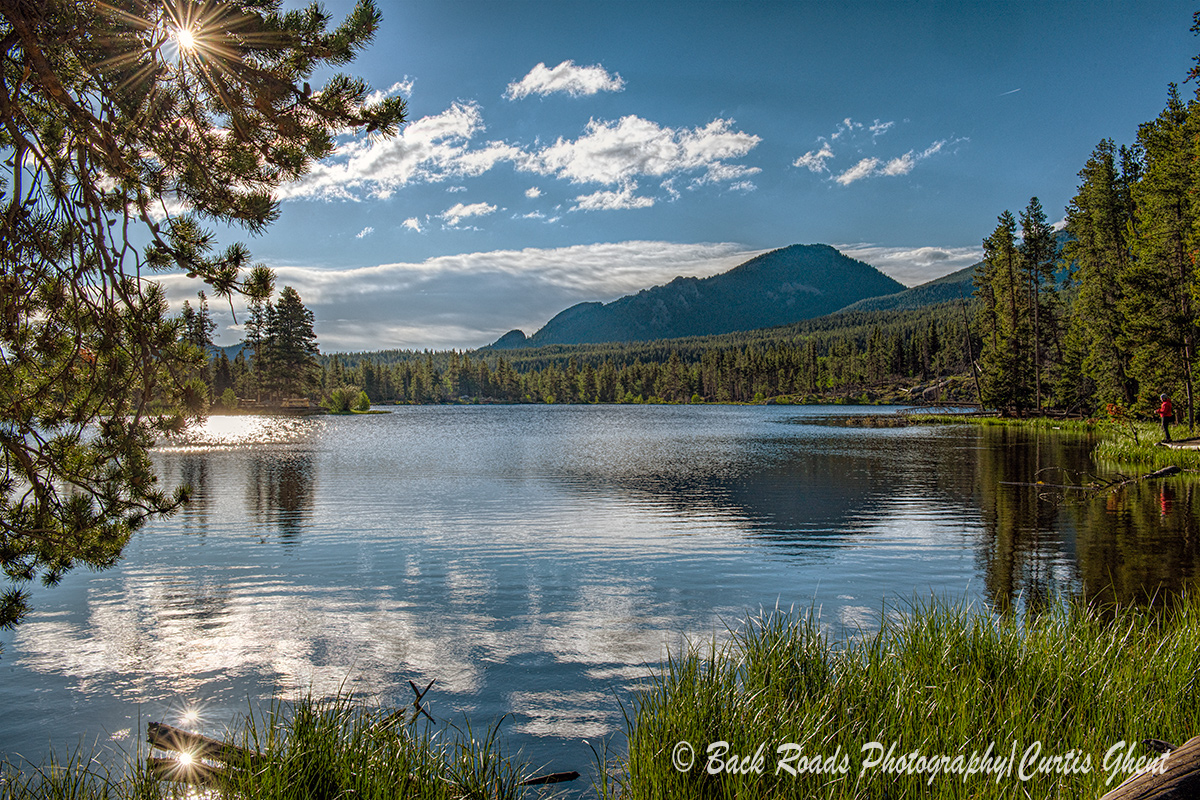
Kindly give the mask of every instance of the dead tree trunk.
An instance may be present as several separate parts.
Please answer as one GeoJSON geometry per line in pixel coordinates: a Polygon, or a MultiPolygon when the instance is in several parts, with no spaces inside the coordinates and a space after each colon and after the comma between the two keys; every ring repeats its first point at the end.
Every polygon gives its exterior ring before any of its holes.
{"type": "Polygon", "coordinates": [[[1189,800],[1200,796],[1200,736],[1196,736],[1168,754],[1165,763],[1166,768],[1160,775],[1154,770],[1135,775],[1103,796],[1100,800],[1189,800]]]}

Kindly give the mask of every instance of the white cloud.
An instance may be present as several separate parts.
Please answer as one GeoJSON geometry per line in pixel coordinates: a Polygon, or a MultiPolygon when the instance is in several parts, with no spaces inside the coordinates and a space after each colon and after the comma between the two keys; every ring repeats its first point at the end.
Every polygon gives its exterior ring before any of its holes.
{"type": "Polygon", "coordinates": [[[454,186],[447,187],[446,192],[449,193],[455,193],[464,192],[468,190],[466,186],[460,185],[456,185],[454,186]]]}
{"type": "Polygon", "coordinates": [[[414,182],[438,182],[448,179],[482,174],[501,160],[518,158],[522,153],[519,149],[500,142],[491,142],[481,149],[469,149],[470,140],[484,129],[481,112],[476,104],[456,103],[440,114],[422,118],[406,126],[399,135],[387,138],[361,137],[339,146],[331,157],[315,165],[311,172],[299,181],[281,188],[279,199],[311,198],[357,200],[363,194],[379,198],[388,197],[396,190],[414,182]]]}
{"type": "Polygon", "coordinates": [[[403,220],[402,226],[419,233],[423,230],[420,221],[415,217],[411,217],[403,220]]]}
{"type": "MultiPolygon", "coordinates": [[[[928,146],[916,159],[922,160],[930,157],[940,152],[948,142],[947,140],[940,140],[928,146]]],[[[966,141],[965,137],[954,140],[951,144],[956,144],[962,141],[966,141]]]]}
{"type": "Polygon", "coordinates": [[[841,173],[833,179],[843,186],[874,174],[881,161],[877,158],[872,157],[861,159],[857,164],[841,173]]]}
{"type": "Polygon", "coordinates": [[[376,105],[385,99],[392,96],[401,95],[405,97],[411,97],[414,85],[414,80],[406,76],[403,80],[395,82],[387,90],[378,90],[368,95],[364,104],[369,107],[376,105]]]}
{"type": "MultiPolygon", "coordinates": [[[[563,309],[581,301],[609,301],[682,275],[702,277],[724,272],[760,253],[732,243],[681,244],[653,241],[631,241],[550,249],[509,250],[444,256],[417,263],[396,263],[363,268],[334,270],[275,265],[278,286],[292,285],[315,315],[315,327],[323,352],[404,348],[470,348],[488,344],[513,327],[532,333],[563,309]]],[[[158,277],[176,310],[185,299],[194,300],[200,282],[178,274],[158,277]]],[[[213,315],[219,326],[218,343],[230,345],[241,338],[232,328],[227,306],[213,303],[213,315]]],[[[246,304],[239,298],[235,302],[240,320],[246,304]]]]}
{"type": "Polygon", "coordinates": [[[914,286],[943,276],[979,262],[984,255],[979,247],[941,247],[937,246],[907,247],[888,247],[864,243],[835,245],[836,248],[847,255],[870,264],[907,286],[914,286]]]}
{"type": "Polygon", "coordinates": [[[526,190],[525,194],[526,198],[535,199],[542,195],[542,191],[538,187],[534,186],[526,190]]]}
{"type": "Polygon", "coordinates": [[[828,142],[823,142],[820,149],[810,151],[798,158],[793,162],[793,166],[806,168],[815,173],[826,172],[828,168],[825,163],[829,159],[834,158],[834,153],[828,142]]]}
{"type": "Polygon", "coordinates": [[[630,114],[613,123],[591,120],[580,138],[573,140],[558,139],[554,144],[530,155],[519,164],[519,168],[580,183],[622,185],[639,175],[659,177],[682,172],[705,171],[704,179],[718,180],[758,173],[758,168],[726,164],[727,159],[743,157],[761,142],[761,137],[732,129],[733,120],[718,119],[701,128],[673,129],[630,114]]]}
{"type": "Polygon", "coordinates": [[[730,185],[729,189],[732,191],[736,191],[749,193],[756,190],[757,186],[751,181],[741,181],[730,185]]]}
{"type": "Polygon", "coordinates": [[[573,97],[593,95],[602,91],[615,92],[622,91],[625,85],[623,79],[618,75],[608,73],[601,65],[577,66],[570,59],[548,69],[544,63],[539,63],[520,81],[509,84],[504,96],[511,100],[519,99],[534,94],[545,96],[556,92],[566,93],[573,97]]]}
{"type": "MultiPolygon", "coordinates": [[[[838,125],[827,141],[824,136],[817,139],[822,144],[819,149],[809,151],[795,160],[793,166],[806,168],[815,173],[830,172],[827,161],[835,157],[835,152],[830,142],[845,139],[838,147],[852,147],[861,156],[866,146],[875,144],[878,139],[894,127],[895,122],[877,119],[868,127],[847,117],[838,125]],[[870,134],[870,142],[866,141],[865,136],[857,136],[864,130],[870,134]]],[[[877,156],[860,157],[855,165],[830,178],[843,186],[847,186],[864,178],[884,176],[892,177],[910,174],[918,163],[940,152],[948,145],[956,144],[968,140],[964,138],[936,141],[922,151],[911,150],[901,155],[885,159],[877,156]]]]}
{"type": "Polygon", "coordinates": [[[864,178],[881,176],[894,177],[908,174],[915,168],[916,164],[941,152],[948,144],[951,145],[968,140],[965,137],[953,140],[938,140],[922,151],[911,150],[904,154],[884,162],[874,157],[862,159],[853,167],[836,176],[834,180],[844,186],[864,178]]]}
{"type": "Polygon", "coordinates": [[[630,182],[617,191],[601,190],[589,195],[583,195],[575,198],[576,205],[572,207],[571,211],[617,210],[653,207],[655,202],[653,198],[643,196],[639,197],[632,195],[637,188],[636,182],[630,182]]]}
{"type": "Polygon", "coordinates": [[[355,238],[362,239],[374,233],[374,228],[370,226],[367,226],[357,234],[355,238]]]}
{"type": "Polygon", "coordinates": [[[914,168],[916,161],[913,153],[911,151],[902,156],[889,160],[880,171],[881,175],[891,176],[895,176],[907,174],[914,168]]]}
{"type": "Polygon", "coordinates": [[[496,206],[483,202],[466,205],[459,203],[448,209],[439,216],[452,226],[458,225],[463,219],[472,217],[489,215],[497,210],[496,206]]]}
{"type": "MultiPolygon", "coordinates": [[[[347,141],[302,179],[281,189],[279,199],[315,198],[358,201],[364,197],[386,199],[397,190],[414,183],[433,183],[482,175],[504,161],[512,163],[517,170],[569,180],[574,183],[598,183],[614,189],[619,195],[630,181],[641,175],[663,178],[690,172],[694,187],[712,183],[744,184],[747,178],[760,172],[760,168],[730,162],[746,155],[762,141],[759,136],[734,129],[732,120],[718,119],[697,128],[671,128],[631,115],[614,122],[591,120],[580,137],[573,140],[560,138],[552,145],[527,149],[497,140],[474,148],[471,141],[485,129],[478,105],[457,102],[444,112],[418,120],[392,138],[362,137],[347,141]]],[[[531,199],[540,196],[541,189],[534,187],[526,192],[531,199]]],[[[447,188],[451,192],[466,190],[457,184],[447,188]]]]}
{"type": "Polygon", "coordinates": [[[860,130],[865,126],[861,123],[854,122],[851,118],[847,117],[838,126],[834,133],[832,133],[830,138],[835,141],[848,134],[853,135],[856,131],[860,130]]]}

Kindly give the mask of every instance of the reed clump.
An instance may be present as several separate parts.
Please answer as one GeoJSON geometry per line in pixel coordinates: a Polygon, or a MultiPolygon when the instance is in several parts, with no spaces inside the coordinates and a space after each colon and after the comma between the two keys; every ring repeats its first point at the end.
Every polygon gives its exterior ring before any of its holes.
{"type": "Polygon", "coordinates": [[[1186,597],[1165,611],[1127,609],[1102,613],[1071,601],[1033,616],[1004,615],[933,601],[889,617],[878,632],[833,641],[815,616],[774,612],[748,620],[724,643],[696,646],[670,657],[646,691],[635,697],[627,711],[629,751],[608,764],[600,793],[609,798],[864,798],[1099,797],[1125,780],[1141,756],[1143,766],[1157,755],[1139,743],[1152,738],[1180,744],[1200,732],[1200,602],[1186,597]]]}
{"type": "Polygon", "coordinates": [[[447,800],[476,797],[503,800],[520,796],[520,766],[501,751],[497,728],[493,727],[477,737],[470,727],[438,731],[419,725],[404,714],[371,709],[349,695],[326,699],[306,698],[294,704],[275,704],[267,711],[246,716],[226,740],[244,752],[215,766],[209,782],[201,787],[154,777],[143,755],[115,764],[77,752],[61,762],[53,757],[40,766],[0,763],[0,800],[162,800],[186,797],[223,798],[254,798],[258,800],[393,800],[400,798],[447,800]]]}

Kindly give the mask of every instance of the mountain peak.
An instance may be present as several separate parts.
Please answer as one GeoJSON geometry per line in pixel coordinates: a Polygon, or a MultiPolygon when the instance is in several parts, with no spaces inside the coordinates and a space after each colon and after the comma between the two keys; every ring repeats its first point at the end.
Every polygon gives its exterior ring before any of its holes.
{"type": "Polygon", "coordinates": [[[665,285],[652,287],[605,304],[594,302],[576,304],[560,313],[526,340],[526,346],[641,341],[726,333],[788,324],[830,313],[862,299],[901,292],[905,287],[868,264],[852,259],[826,244],[796,244],[758,255],[724,273],[705,278],[677,277],[665,285]]]}

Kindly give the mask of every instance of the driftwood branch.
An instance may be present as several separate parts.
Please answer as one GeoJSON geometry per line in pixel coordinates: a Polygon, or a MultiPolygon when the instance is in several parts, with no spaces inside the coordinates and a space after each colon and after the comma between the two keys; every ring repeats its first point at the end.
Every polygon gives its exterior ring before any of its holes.
{"type": "Polygon", "coordinates": [[[1166,756],[1165,767],[1161,774],[1153,770],[1134,775],[1128,780],[1103,796],[1100,800],[1189,800],[1200,796],[1200,736],[1192,738],[1166,756]]]}
{"type": "Polygon", "coordinates": [[[147,727],[148,741],[155,748],[188,754],[193,760],[202,759],[211,760],[227,763],[232,762],[243,763],[257,759],[259,754],[200,734],[194,733],[162,723],[150,722],[147,727]]]}
{"type": "Polygon", "coordinates": [[[261,758],[260,754],[203,735],[191,732],[162,723],[150,722],[147,727],[147,739],[152,747],[181,754],[178,758],[149,757],[144,761],[151,773],[159,779],[193,784],[209,785],[228,775],[228,769],[224,765],[255,763],[261,758]]]}
{"type": "Polygon", "coordinates": [[[1161,478],[1180,473],[1182,471],[1180,467],[1176,466],[1169,466],[1158,470],[1138,477],[1125,480],[1118,483],[1111,484],[1105,489],[1113,489],[1144,480],[1161,478]]]}
{"type": "Polygon", "coordinates": [[[1052,484],[1041,482],[1023,482],[1001,481],[1000,485],[1087,491],[1109,491],[1142,481],[1167,477],[1183,472],[1179,466],[1168,466],[1153,472],[1142,475],[1138,477],[1128,478],[1121,476],[1123,480],[1115,480],[1103,483],[1093,484],[1052,484]]]}
{"type": "Polygon", "coordinates": [[[418,715],[422,714],[429,719],[430,722],[436,722],[427,710],[421,705],[421,701],[425,695],[435,683],[436,679],[431,680],[424,690],[419,690],[414,682],[410,679],[408,682],[415,695],[415,699],[413,703],[414,710],[414,722],[418,715]]]}
{"type": "Polygon", "coordinates": [[[520,782],[519,785],[523,786],[546,785],[564,782],[573,781],[579,777],[579,773],[576,771],[563,772],[553,773],[541,776],[529,778],[520,782]]]}

